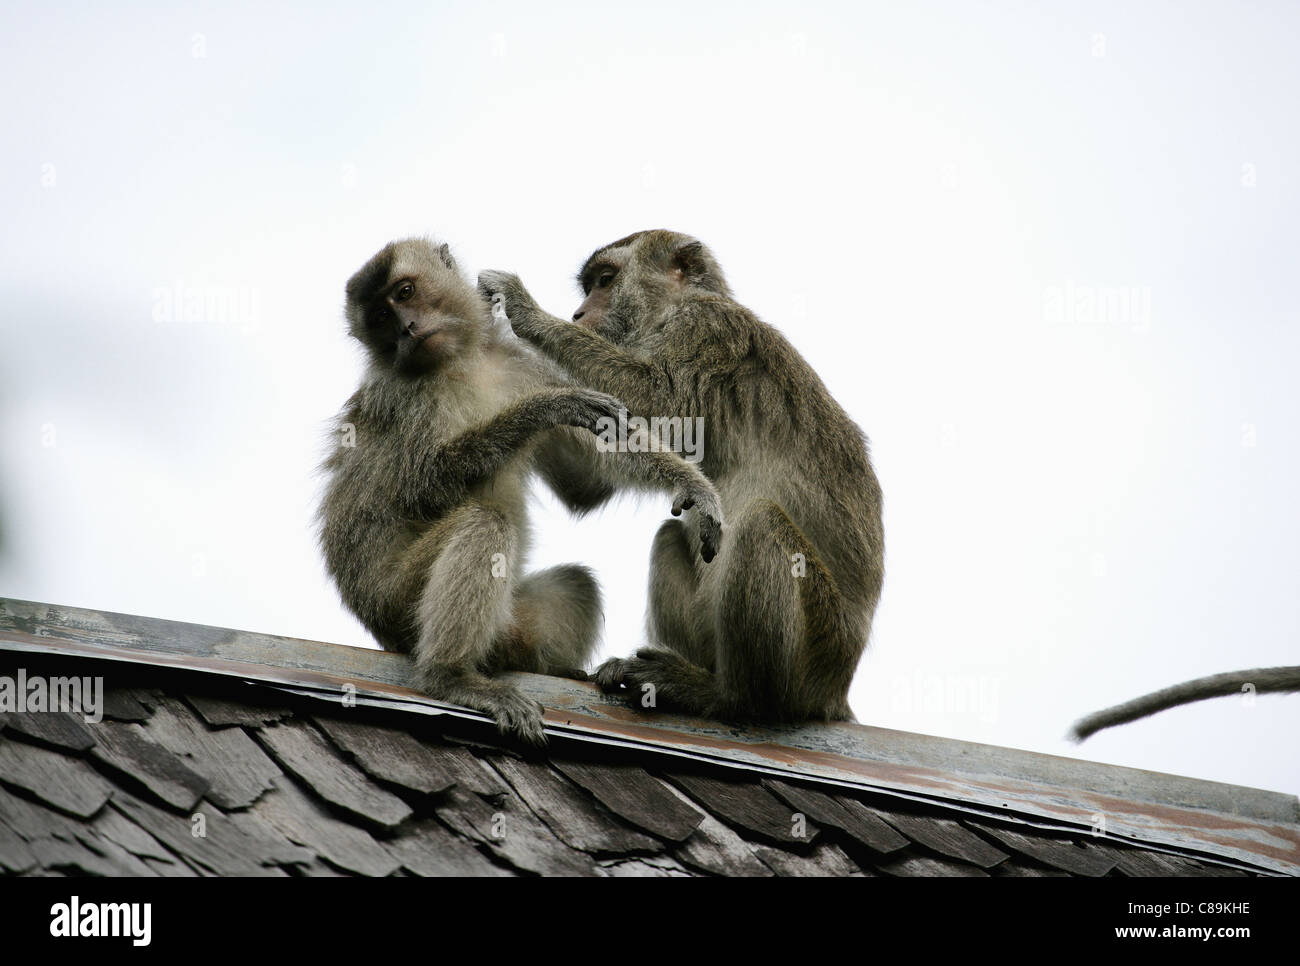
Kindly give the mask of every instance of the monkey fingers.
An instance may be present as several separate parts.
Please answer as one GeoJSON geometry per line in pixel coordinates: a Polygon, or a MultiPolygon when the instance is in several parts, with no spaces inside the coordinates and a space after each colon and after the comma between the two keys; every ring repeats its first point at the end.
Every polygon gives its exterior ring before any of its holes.
{"type": "Polygon", "coordinates": [[[683,490],[675,499],[671,509],[672,516],[680,516],[683,510],[696,508],[699,523],[700,555],[705,563],[709,563],[715,558],[720,547],[722,535],[722,513],[715,496],[710,492],[703,494],[697,494],[689,490],[683,490]]]}
{"type": "Polygon", "coordinates": [[[497,696],[491,703],[490,712],[502,734],[511,735],[532,746],[543,747],[548,743],[544,729],[542,715],[544,709],[540,703],[528,698],[514,689],[510,689],[497,696]]]}
{"type": "Polygon", "coordinates": [[[701,551],[701,559],[706,563],[710,563],[716,556],[720,548],[722,537],[722,522],[720,517],[701,512],[699,516],[701,551]]]}
{"type": "Polygon", "coordinates": [[[527,327],[532,315],[539,308],[518,277],[513,273],[496,270],[484,270],[478,276],[478,291],[490,302],[498,293],[502,298],[502,306],[516,334],[523,335],[521,329],[527,327]]]}
{"type": "Polygon", "coordinates": [[[620,691],[624,682],[625,671],[628,660],[619,658],[611,658],[602,663],[592,674],[592,679],[605,693],[616,693],[620,691]]]}

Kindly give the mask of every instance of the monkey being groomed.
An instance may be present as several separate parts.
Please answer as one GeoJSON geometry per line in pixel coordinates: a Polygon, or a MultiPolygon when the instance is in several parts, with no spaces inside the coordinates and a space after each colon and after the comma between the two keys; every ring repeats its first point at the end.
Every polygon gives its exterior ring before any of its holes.
{"type": "Polygon", "coordinates": [[[735,301],[712,252],[688,235],[661,230],[636,233],[599,249],[584,263],[578,278],[585,297],[571,324],[542,312],[515,275],[496,271],[480,274],[479,289],[487,297],[502,296],[512,328],[580,383],[621,398],[638,415],[703,419],[707,433],[701,466],[718,489],[729,524],[728,542],[710,567],[698,564],[699,536],[677,520],[666,521],[657,533],[652,554],[647,625],[651,644],[631,658],[606,661],[595,673],[601,688],[650,703],[711,717],[768,722],[851,718],[847,691],[868,638],[883,579],[883,534],[880,487],[869,460],[865,437],[794,348],[775,330],[735,301]]]}
{"type": "Polygon", "coordinates": [[[338,417],[339,436],[324,465],[329,477],[320,512],[322,550],[345,604],[386,649],[412,653],[418,682],[431,696],[490,714],[504,732],[537,744],[545,741],[540,706],[492,674],[505,669],[580,676],[594,648],[601,619],[600,591],[590,571],[576,564],[526,574],[522,570],[528,544],[527,479],[535,471],[575,514],[607,501],[619,486],[671,492],[673,514],[686,513],[699,554],[710,561],[720,545],[722,516],[718,494],[697,468],[671,452],[601,453],[594,433],[621,416],[622,404],[610,395],[574,385],[557,369],[492,323],[490,307],[461,274],[447,246],[412,238],[387,245],[353,276],[346,285],[348,331],[364,345],[369,356],[363,382],[338,417]]]}

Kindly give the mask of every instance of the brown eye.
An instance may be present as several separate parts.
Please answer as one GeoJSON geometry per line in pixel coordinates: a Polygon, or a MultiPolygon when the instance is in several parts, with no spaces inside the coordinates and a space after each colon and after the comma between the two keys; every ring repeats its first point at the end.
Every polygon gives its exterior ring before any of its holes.
{"type": "Polygon", "coordinates": [[[402,302],[409,300],[414,295],[415,289],[413,283],[408,281],[402,284],[397,290],[395,294],[396,300],[402,302]]]}
{"type": "Polygon", "coordinates": [[[609,271],[601,274],[597,280],[597,287],[604,288],[611,284],[616,273],[609,271]]]}

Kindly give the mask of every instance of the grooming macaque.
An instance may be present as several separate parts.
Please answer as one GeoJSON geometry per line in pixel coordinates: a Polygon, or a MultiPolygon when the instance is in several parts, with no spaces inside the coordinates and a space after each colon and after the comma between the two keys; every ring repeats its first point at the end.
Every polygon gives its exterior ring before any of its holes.
{"type": "Polygon", "coordinates": [[[340,437],[324,465],[330,476],[320,513],[322,549],[344,602],[386,649],[412,653],[418,682],[431,696],[490,714],[503,731],[537,744],[544,740],[540,705],[492,674],[503,669],[577,675],[591,656],[601,619],[600,591],[589,570],[573,564],[525,575],[522,569],[529,538],[526,512],[527,480],[534,470],[578,514],[603,503],[621,486],[670,491],[675,514],[689,508],[699,530],[692,536],[702,554],[711,560],[721,539],[721,514],[716,492],[696,467],[670,452],[601,453],[594,433],[620,415],[621,403],[611,396],[574,385],[532,350],[492,325],[490,307],[462,275],[446,246],[414,238],[387,245],[350,279],[346,288],[348,329],[369,351],[365,377],[338,418],[340,437]]]}
{"type": "Polygon", "coordinates": [[[619,397],[635,414],[704,419],[706,430],[701,467],[720,493],[729,528],[727,544],[707,569],[696,562],[700,540],[687,520],[666,520],[653,542],[647,626],[651,644],[631,658],[606,661],[594,677],[605,690],[624,693],[646,707],[652,703],[710,717],[762,721],[852,718],[846,694],[868,637],[883,578],[881,491],[869,460],[865,438],[799,354],[779,333],[734,300],[718,264],[706,246],[683,234],[649,230],[597,249],[578,273],[585,299],[569,323],[542,312],[515,275],[495,271],[480,274],[479,290],[488,297],[502,296],[513,329],[582,384],[619,397]]]}
{"type": "Polygon", "coordinates": [[[1124,703],[1089,715],[1081,719],[1073,726],[1070,736],[1074,741],[1081,741],[1100,730],[1133,721],[1173,707],[1207,699],[1246,692],[1260,693],[1279,692],[1291,693],[1300,692],[1300,667],[1285,666],[1224,673],[1191,680],[1145,695],[1124,703]]]}

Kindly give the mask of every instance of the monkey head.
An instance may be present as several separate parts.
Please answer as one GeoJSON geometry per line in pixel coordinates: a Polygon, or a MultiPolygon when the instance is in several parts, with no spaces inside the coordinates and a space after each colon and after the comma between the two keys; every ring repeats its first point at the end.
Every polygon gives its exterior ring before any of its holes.
{"type": "Polygon", "coordinates": [[[664,307],[671,306],[686,294],[705,292],[730,298],[731,293],[719,264],[706,246],[688,235],[664,230],[652,230],[639,232],[599,248],[587,259],[576,277],[585,299],[573,315],[573,322],[590,328],[616,343],[634,335],[636,320],[653,320],[664,307]]]}
{"type": "Polygon", "coordinates": [[[350,333],[367,347],[373,363],[412,375],[429,372],[480,340],[487,322],[487,307],[460,271],[446,244],[436,244],[428,239],[415,238],[391,242],[370,259],[346,284],[346,315],[350,333]]]}

